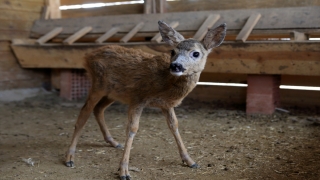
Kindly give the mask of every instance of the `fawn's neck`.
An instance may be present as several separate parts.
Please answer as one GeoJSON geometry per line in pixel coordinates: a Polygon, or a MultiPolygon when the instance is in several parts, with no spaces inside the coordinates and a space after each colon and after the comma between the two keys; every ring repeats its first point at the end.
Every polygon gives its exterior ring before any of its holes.
{"type": "Polygon", "coordinates": [[[184,97],[193,90],[193,89],[196,85],[199,79],[200,75],[201,72],[197,72],[199,73],[194,73],[190,75],[180,76],[179,77],[173,76],[172,79],[171,83],[172,87],[175,89],[176,93],[177,91],[180,92],[180,96],[184,97]]]}

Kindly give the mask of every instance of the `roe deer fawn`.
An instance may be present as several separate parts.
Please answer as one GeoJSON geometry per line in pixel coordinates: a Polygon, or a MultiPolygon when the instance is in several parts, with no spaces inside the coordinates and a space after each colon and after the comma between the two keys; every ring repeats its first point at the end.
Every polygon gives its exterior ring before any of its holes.
{"type": "Polygon", "coordinates": [[[75,150],[80,133],[91,113],[93,111],[104,137],[105,141],[117,148],[123,148],[120,144],[113,139],[106,125],[104,118],[104,110],[116,100],[129,105],[128,110],[128,122],[126,132],[126,139],[123,156],[120,165],[120,178],[123,180],[131,179],[128,168],[130,151],[134,137],[138,130],[140,116],[144,107],[149,106],[161,108],[170,129],[176,141],[182,161],[192,168],[197,168],[198,166],[189,156],[180,136],[178,129],[178,122],[174,111],[174,107],[178,106],[184,98],[196,85],[199,79],[200,73],[204,69],[207,57],[212,48],[219,46],[222,42],[226,34],[226,24],[222,24],[214,29],[210,29],[207,33],[204,39],[200,42],[193,39],[186,39],[166,23],[159,21],[159,30],[164,41],[174,48],[171,52],[171,56],[164,54],[161,56],[155,56],[138,50],[130,49],[118,46],[105,46],[97,49],[85,56],[85,67],[91,79],[92,86],[85,104],[81,110],[76,123],[71,145],[67,151],[65,163],[69,167],[74,166],[75,150]]]}

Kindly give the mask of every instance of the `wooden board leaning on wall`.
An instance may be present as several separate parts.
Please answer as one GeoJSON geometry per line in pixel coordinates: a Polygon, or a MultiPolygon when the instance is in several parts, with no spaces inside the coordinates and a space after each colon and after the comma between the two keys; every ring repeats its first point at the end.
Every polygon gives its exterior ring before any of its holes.
{"type": "Polygon", "coordinates": [[[271,38],[290,38],[290,32],[299,28],[299,32],[314,36],[320,36],[320,19],[318,18],[320,15],[320,6],[318,7],[283,8],[264,9],[242,10],[205,11],[195,12],[172,13],[141,15],[129,15],[107,16],[95,17],[77,18],[50,20],[37,20],[32,28],[31,38],[37,38],[49,32],[56,27],[63,27],[63,31],[51,41],[58,42],[66,38],[85,26],[89,26],[93,28],[89,33],[80,38],[78,42],[94,41],[101,36],[107,31],[113,28],[118,28],[118,32],[107,41],[111,42],[118,41],[130,31],[137,24],[142,22],[145,24],[140,31],[133,37],[132,41],[145,41],[145,38],[151,38],[158,32],[157,23],[158,20],[163,20],[169,23],[173,21],[179,22],[179,26],[175,29],[186,37],[192,37],[210,14],[219,15],[220,19],[215,24],[227,23],[228,29],[227,36],[227,40],[234,40],[252,13],[260,13],[261,17],[251,33],[248,40],[255,39],[261,40],[271,38]],[[307,19],[304,21],[297,21],[297,19],[307,19]]]}

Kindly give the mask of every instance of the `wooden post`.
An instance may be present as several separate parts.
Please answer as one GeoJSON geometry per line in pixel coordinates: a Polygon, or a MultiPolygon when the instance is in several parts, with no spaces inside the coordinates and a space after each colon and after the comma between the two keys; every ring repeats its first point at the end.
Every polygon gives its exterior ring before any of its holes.
{"type": "Polygon", "coordinates": [[[156,13],[165,13],[166,11],[166,0],[157,0],[156,5],[156,13]]]}
{"type": "Polygon", "coordinates": [[[120,38],[120,42],[125,43],[129,41],[144,25],[144,22],[141,22],[135,26],[130,32],[121,39],[120,38]]]}
{"type": "Polygon", "coordinates": [[[302,41],[308,40],[308,36],[304,33],[298,32],[299,31],[294,31],[290,33],[291,39],[291,41],[299,41],[297,42],[302,41]]]}
{"type": "Polygon", "coordinates": [[[119,31],[119,28],[115,27],[112,28],[103,35],[96,40],[95,42],[99,44],[100,44],[102,43],[115,34],[119,31]]]}
{"type": "Polygon", "coordinates": [[[48,3],[50,19],[57,19],[61,18],[61,12],[59,8],[60,6],[60,0],[48,0],[48,3]]]}
{"type": "MultiPolygon", "coordinates": [[[[150,40],[153,42],[155,42],[160,43],[162,39],[161,35],[162,34],[158,33],[150,40]]],[[[179,24],[179,22],[175,21],[173,23],[172,21],[169,25],[173,28],[176,28],[179,24]]]]}
{"type": "Polygon", "coordinates": [[[49,19],[50,17],[50,10],[49,6],[45,5],[46,6],[43,6],[41,14],[40,19],[49,19]]]}
{"type": "Polygon", "coordinates": [[[151,14],[152,12],[152,0],[145,0],[144,3],[144,14],[151,14]]]}
{"type": "Polygon", "coordinates": [[[60,71],[60,97],[68,100],[72,100],[72,73],[71,69],[64,69],[60,71]]]}
{"type": "Polygon", "coordinates": [[[47,42],[47,41],[51,39],[57,35],[61,32],[62,32],[63,28],[62,27],[58,27],[54,29],[38,39],[36,42],[38,44],[43,44],[47,42]]]}
{"type": "Polygon", "coordinates": [[[245,42],[248,37],[252,31],[254,27],[257,23],[261,16],[261,14],[259,13],[255,13],[251,15],[247,21],[245,25],[237,36],[236,39],[238,41],[240,41],[245,42]]]}
{"type": "Polygon", "coordinates": [[[70,45],[72,44],[77,40],[92,30],[92,27],[88,26],[86,27],[85,27],[75,33],[63,41],[63,44],[70,45]]]}
{"type": "Polygon", "coordinates": [[[200,41],[203,39],[207,32],[209,28],[210,28],[217,22],[220,17],[220,15],[218,14],[210,14],[207,18],[203,23],[196,33],[193,38],[200,41]]]}

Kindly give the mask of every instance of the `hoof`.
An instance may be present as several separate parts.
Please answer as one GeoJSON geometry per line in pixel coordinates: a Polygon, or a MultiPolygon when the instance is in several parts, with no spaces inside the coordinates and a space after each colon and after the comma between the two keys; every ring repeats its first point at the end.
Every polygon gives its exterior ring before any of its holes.
{"type": "MultiPolygon", "coordinates": [[[[123,149],[125,147],[123,145],[119,143],[115,148],[118,149],[123,149]]],[[[120,176],[123,177],[125,176],[120,176]]]]}
{"type": "Polygon", "coordinates": [[[131,177],[129,176],[120,176],[120,179],[123,180],[131,180],[131,177]]]}
{"type": "Polygon", "coordinates": [[[72,161],[68,161],[70,162],[66,162],[65,165],[68,167],[74,167],[74,162],[72,161]]]}
{"type": "Polygon", "coordinates": [[[194,163],[194,164],[190,166],[190,168],[195,169],[200,168],[200,166],[196,163],[194,163]]]}

